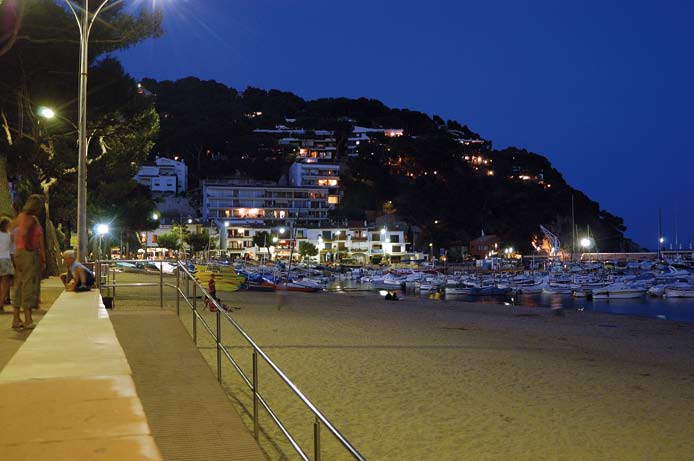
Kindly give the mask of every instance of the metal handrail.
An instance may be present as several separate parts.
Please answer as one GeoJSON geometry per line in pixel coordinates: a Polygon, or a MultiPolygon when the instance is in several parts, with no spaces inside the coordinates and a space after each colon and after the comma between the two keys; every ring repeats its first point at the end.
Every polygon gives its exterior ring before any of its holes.
{"type": "MultiPolygon", "coordinates": [[[[223,309],[217,300],[211,297],[207,291],[181,261],[157,261],[175,263],[177,267],[175,285],[163,282],[163,270],[160,268],[160,283],[140,283],[118,284],[114,283],[100,284],[99,288],[113,288],[115,298],[115,288],[126,286],[160,286],[160,307],[163,307],[163,287],[167,286],[175,289],[177,295],[176,302],[176,314],[180,316],[180,301],[182,297],[193,313],[193,341],[197,345],[197,320],[201,321],[211,338],[215,340],[217,352],[217,378],[221,383],[221,358],[223,354],[236,370],[253,394],[253,431],[255,439],[259,439],[259,406],[262,406],[303,461],[311,461],[305,452],[258,390],[258,355],[269,366],[314,415],[315,419],[313,425],[314,461],[321,461],[321,445],[320,441],[321,425],[326,427],[329,431],[355,460],[362,461],[367,460],[303,393],[272,360],[231,315],[223,309]],[[253,375],[249,378],[221,341],[221,319],[222,315],[228,321],[252,348],[253,354],[253,375]],[[204,300],[214,305],[216,312],[216,333],[197,310],[198,289],[204,300]],[[189,299],[189,282],[193,281],[193,303],[189,299]],[[181,273],[186,277],[186,294],[181,286],[181,273]]],[[[97,273],[101,274],[101,265],[113,263],[113,261],[96,261],[97,273]]],[[[143,262],[139,260],[130,261],[121,260],[121,262],[143,262]]],[[[101,281],[98,275],[97,280],[101,281]]]]}

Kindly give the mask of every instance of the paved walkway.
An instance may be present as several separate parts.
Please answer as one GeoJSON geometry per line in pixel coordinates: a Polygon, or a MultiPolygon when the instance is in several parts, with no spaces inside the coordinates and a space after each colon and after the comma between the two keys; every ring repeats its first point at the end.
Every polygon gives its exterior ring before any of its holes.
{"type": "Polygon", "coordinates": [[[49,459],[53,461],[64,461],[80,459],[99,461],[163,461],[152,436],[142,405],[137,395],[129,366],[98,292],[92,291],[85,293],[62,293],[24,343],[0,372],[0,420],[7,422],[0,433],[0,451],[3,459],[16,461],[49,459]]]}
{"type": "MultiPolygon", "coordinates": [[[[8,305],[0,309],[0,371],[29,336],[32,330],[14,330],[11,328],[12,320],[12,307],[8,305]]],[[[53,277],[42,281],[41,298],[41,309],[32,314],[35,323],[39,323],[43,316],[43,313],[49,308],[64,289],[59,277],[53,277]]]]}
{"type": "Polygon", "coordinates": [[[150,310],[110,310],[111,321],[131,367],[134,381],[154,437],[165,461],[253,461],[266,459],[249,431],[240,418],[209,367],[173,311],[150,310]]]}

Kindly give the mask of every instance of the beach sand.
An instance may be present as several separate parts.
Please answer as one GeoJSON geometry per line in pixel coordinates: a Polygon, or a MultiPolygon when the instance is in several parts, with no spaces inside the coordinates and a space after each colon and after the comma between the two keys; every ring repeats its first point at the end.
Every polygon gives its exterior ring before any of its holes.
{"type": "MultiPolygon", "coordinates": [[[[391,303],[373,295],[337,293],[299,294],[246,292],[220,295],[227,304],[242,307],[232,315],[283,370],[368,460],[596,459],[692,459],[694,451],[694,325],[586,312],[568,311],[561,316],[548,309],[411,299],[391,303]]],[[[312,417],[267,367],[260,366],[260,388],[278,414],[311,455],[312,417]]],[[[229,365],[224,368],[224,381],[242,413],[250,408],[251,396],[229,365]]],[[[297,459],[264,414],[262,421],[274,441],[263,440],[270,459],[297,459]]],[[[223,328],[224,341],[250,376],[250,349],[228,328],[223,328]]],[[[350,459],[323,429],[323,460],[350,459]]],[[[202,349],[214,367],[214,349],[202,349]]],[[[214,314],[206,313],[212,326],[214,314]]]]}
{"type": "MultiPolygon", "coordinates": [[[[409,298],[394,303],[369,293],[256,293],[219,293],[225,304],[241,307],[231,314],[306,395],[368,460],[581,460],[604,459],[645,460],[690,460],[694,454],[694,324],[576,311],[556,315],[551,309],[428,300],[409,298]]],[[[259,378],[261,392],[312,459],[313,417],[261,360],[259,378]]],[[[299,459],[263,411],[261,418],[261,444],[270,460],[299,459]]],[[[250,428],[251,393],[224,359],[223,384],[250,428]]],[[[251,373],[251,348],[223,321],[223,341],[249,377],[251,373]]],[[[323,427],[321,435],[323,460],[352,460],[323,427]]],[[[203,327],[198,325],[199,344],[212,369],[216,366],[215,350],[203,327]]],[[[156,296],[138,291],[127,295],[136,306],[156,296]]],[[[181,302],[182,321],[190,330],[192,317],[181,302]]],[[[214,314],[204,310],[210,326],[215,328],[214,314]]]]}

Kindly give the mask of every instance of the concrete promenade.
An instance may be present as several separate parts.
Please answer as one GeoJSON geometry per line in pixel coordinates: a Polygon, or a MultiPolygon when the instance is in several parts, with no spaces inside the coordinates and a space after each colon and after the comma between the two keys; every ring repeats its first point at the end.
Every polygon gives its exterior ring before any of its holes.
{"type": "Polygon", "coordinates": [[[0,372],[0,420],[8,422],[0,433],[0,452],[3,460],[64,460],[85,459],[106,461],[126,459],[134,461],[158,461],[162,459],[151,433],[131,376],[131,371],[97,291],[86,293],[62,293],[19,349],[0,372]]]}
{"type": "Polygon", "coordinates": [[[12,331],[9,305],[0,320],[0,421],[15,421],[0,432],[0,458],[4,460],[119,459],[136,459],[176,461],[229,460],[260,461],[266,458],[249,432],[175,313],[149,308],[108,312],[98,307],[98,293],[67,293],[58,298],[63,289],[58,279],[52,279],[42,284],[42,311],[33,317],[38,327],[32,331],[12,331]]]}

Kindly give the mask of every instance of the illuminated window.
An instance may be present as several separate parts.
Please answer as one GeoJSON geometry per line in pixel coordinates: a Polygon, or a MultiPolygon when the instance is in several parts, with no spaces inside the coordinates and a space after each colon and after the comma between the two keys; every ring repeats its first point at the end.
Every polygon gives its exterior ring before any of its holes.
{"type": "Polygon", "coordinates": [[[329,196],[328,199],[328,203],[331,204],[338,204],[338,196],[329,196]]]}

